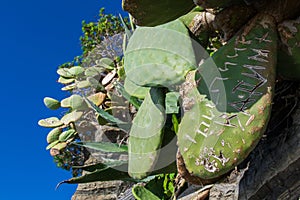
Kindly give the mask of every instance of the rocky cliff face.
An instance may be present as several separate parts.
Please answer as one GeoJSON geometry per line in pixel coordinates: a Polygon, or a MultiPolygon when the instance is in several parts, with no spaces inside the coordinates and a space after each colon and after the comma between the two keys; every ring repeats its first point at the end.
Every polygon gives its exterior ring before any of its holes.
{"type": "MultiPolygon", "coordinates": [[[[127,182],[121,181],[104,181],[102,182],[94,182],[90,183],[78,184],[78,187],[71,200],[115,200],[131,186],[132,184],[127,182]]],[[[86,165],[98,162],[96,158],[91,156],[90,157],[85,163],[86,165]]]]}
{"type": "Polygon", "coordinates": [[[298,84],[291,82],[287,82],[290,86],[286,85],[282,87],[285,90],[276,90],[280,93],[275,96],[273,110],[271,119],[265,137],[261,140],[259,144],[251,154],[246,162],[249,162],[249,168],[241,181],[239,189],[239,195],[240,199],[258,200],[263,199],[284,199],[288,200],[299,199],[300,195],[300,106],[299,101],[300,93],[300,88],[298,84]]]}
{"type": "Polygon", "coordinates": [[[116,200],[119,195],[128,187],[128,184],[127,184],[122,181],[108,181],[106,182],[97,182],[91,183],[79,184],[76,191],[72,197],[72,200],[116,200]]]}

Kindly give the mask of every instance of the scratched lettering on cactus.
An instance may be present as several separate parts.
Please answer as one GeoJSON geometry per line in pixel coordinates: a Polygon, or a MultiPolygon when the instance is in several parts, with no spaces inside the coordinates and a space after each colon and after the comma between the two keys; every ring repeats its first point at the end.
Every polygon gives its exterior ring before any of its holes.
{"type": "Polygon", "coordinates": [[[232,115],[225,113],[221,115],[220,114],[219,119],[222,119],[222,121],[216,121],[215,119],[214,123],[224,126],[235,128],[236,127],[240,127],[243,132],[245,130],[238,115],[236,114],[232,115]],[[236,119],[238,124],[235,124],[231,121],[233,120],[236,119]]]}
{"type": "MultiPolygon", "coordinates": [[[[235,93],[237,91],[245,92],[247,94],[246,99],[244,95],[239,95],[238,98],[242,100],[239,101],[229,103],[232,107],[238,111],[244,112],[248,107],[248,104],[250,104],[256,100],[251,96],[258,96],[262,94],[263,93],[257,92],[256,91],[256,90],[264,85],[267,81],[268,80],[256,71],[257,70],[263,70],[267,69],[263,66],[257,65],[249,65],[245,64],[242,66],[250,71],[248,72],[242,72],[242,75],[249,78],[254,79],[255,79],[257,83],[256,84],[250,83],[247,82],[243,80],[238,82],[232,89],[232,93],[235,93]]],[[[267,63],[270,51],[268,50],[251,48],[251,51],[255,53],[254,55],[250,56],[248,56],[248,59],[264,63],[267,63]]],[[[256,37],[254,38],[260,42],[258,43],[267,42],[271,42],[271,40],[267,39],[267,38],[269,34],[268,32],[261,37],[256,37]]],[[[235,48],[235,53],[237,53],[233,56],[226,56],[229,58],[233,58],[238,56],[238,50],[243,50],[246,48],[235,48]]],[[[246,44],[245,39],[241,40],[246,44]]]]}
{"type": "MultiPolygon", "coordinates": [[[[242,73],[242,75],[252,78],[256,79],[260,82],[258,83],[259,87],[267,82],[267,79],[265,78],[260,74],[256,71],[254,70],[257,69],[263,70],[266,68],[261,66],[244,65],[243,66],[243,67],[249,69],[252,73],[253,74],[247,73],[242,73]]],[[[257,86],[256,87],[257,89],[257,86]]]]}
{"type": "Polygon", "coordinates": [[[227,55],[227,58],[233,58],[238,57],[239,53],[238,55],[238,51],[244,51],[248,49],[246,48],[234,48],[235,54],[233,55],[227,55]]]}
{"type": "Polygon", "coordinates": [[[219,67],[219,70],[222,72],[228,71],[229,70],[228,65],[234,66],[238,65],[236,63],[226,62],[224,64],[224,68],[219,67]]]}
{"type": "Polygon", "coordinates": [[[254,60],[256,61],[263,62],[267,63],[268,61],[267,59],[270,52],[269,50],[257,49],[250,49],[254,52],[258,54],[251,56],[248,57],[249,60],[254,60]]]}
{"type": "Polygon", "coordinates": [[[256,89],[262,86],[265,82],[264,80],[263,80],[258,83],[254,85],[254,84],[249,83],[242,81],[238,82],[238,84],[232,89],[232,93],[236,93],[234,92],[239,91],[250,93],[252,95],[261,95],[261,93],[257,92],[255,92],[256,89]]]}
{"type": "Polygon", "coordinates": [[[210,124],[206,123],[207,122],[202,121],[199,126],[199,129],[195,131],[197,132],[195,133],[198,133],[204,136],[204,137],[208,137],[208,134],[207,133],[210,127],[210,124]]]}
{"type": "Polygon", "coordinates": [[[238,111],[242,111],[243,112],[248,108],[247,105],[255,101],[256,100],[250,97],[255,96],[263,95],[259,92],[256,92],[256,90],[264,85],[267,81],[268,80],[256,71],[257,70],[263,70],[266,68],[265,67],[257,65],[248,65],[246,64],[242,67],[249,69],[251,73],[243,73],[241,74],[245,76],[254,79],[256,79],[257,83],[255,84],[248,83],[244,81],[243,80],[238,82],[237,85],[233,86],[232,93],[234,93],[237,91],[241,91],[247,93],[248,93],[248,97],[239,101],[235,102],[231,102],[230,105],[238,111]]]}
{"type": "Polygon", "coordinates": [[[240,40],[238,40],[238,43],[245,45],[250,45],[252,42],[252,40],[247,40],[247,41],[244,39],[240,40]]]}
{"type": "MultiPolygon", "coordinates": [[[[196,130],[196,133],[202,134],[204,137],[208,137],[208,131],[210,127],[210,124],[206,123],[207,122],[202,121],[199,126],[199,128],[200,129],[196,130]]],[[[211,109],[208,111],[210,111],[210,115],[202,115],[202,118],[204,118],[208,120],[208,121],[212,121],[212,119],[216,116],[213,113],[211,109]]]]}
{"type": "Polygon", "coordinates": [[[223,82],[229,79],[227,78],[217,77],[216,76],[210,84],[209,89],[209,90],[213,95],[214,93],[214,98],[213,98],[216,106],[217,105],[219,104],[220,90],[219,88],[223,88],[219,86],[221,84],[222,85],[225,83],[223,82]]]}
{"type": "Polygon", "coordinates": [[[197,142],[194,138],[187,134],[185,136],[186,139],[195,144],[197,144],[197,142]]]}
{"type": "Polygon", "coordinates": [[[246,106],[249,104],[256,101],[255,99],[250,98],[250,96],[248,97],[247,98],[243,100],[230,103],[230,105],[238,111],[244,112],[248,107],[246,106]]]}
{"type": "Polygon", "coordinates": [[[256,37],[254,38],[260,42],[258,43],[266,42],[271,43],[272,41],[273,40],[268,40],[267,38],[269,34],[269,32],[268,32],[260,38],[256,37]]]}

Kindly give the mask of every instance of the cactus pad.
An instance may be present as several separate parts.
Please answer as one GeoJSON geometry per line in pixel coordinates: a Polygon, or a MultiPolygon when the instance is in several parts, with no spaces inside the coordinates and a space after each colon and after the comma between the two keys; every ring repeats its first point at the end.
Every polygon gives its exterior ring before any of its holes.
{"type": "Polygon", "coordinates": [[[97,106],[100,106],[104,101],[106,97],[106,94],[101,92],[98,92],[98,93],[90,95],[89,97],[88,95],[88,99],[92,102],[97,106]]]}
{"type": "Polygon", "coordinates": [[[129,153],[129,173],[133,178],[140,179],[144,177],[150,173],[153,169],[157,160],[162,140],[164,123],[165,123],[164,104],[163,100],[164,96],[161,90],[157,88],[152,88],[146,96],[136,116],[133,121],[132,127],[131,127],[128,147],[129,153]]]}
{"type": "Polygon", "coordinates": [[[59,144],[59,142],[61,141],[57,140],[55,141],[54,141],[47,146],[46,149],[47,150],[51,149],[53,147],[58,144],[59,144]]]}
{"type": "Polygon", "coordinates": [[[66,125],[67,125],[80,119],[83,113],[84,112],[78,111],[72,111],[72,112],[65,115],[61,118],[61,122],[65,124],[66,125]]]}
{"type": "Polygon", "coordinates": [[[49,117],[51,118],[42,119],[38,121],[38,125],[42,126],[43,127],[53,128],[62,126],[63,125],[63,121],[62,123],[57,117],[49,117]]]}
{"type": "Polygon", "coordinates": [[[145,87],[139,86],[134,83],[127,78],[126,78],[124,82],[124,87],[127,93],[131,95],[132,96],[137,97],[143,99],[144,99],[148,92],[149,92],[150,88],[151,87],[145,87]]]}
{"type": "Polygon", "coordinates": [[[154,1],[152,0],[123,0],[122,5],[123,9],[131,14],[135,19],[135,23],[140,26],[154,26],[169,22],[189,12],[195,6],[192,0],[163,0],[165,1],[158,0],[154,1]]]}
{"type": "Polygon", "coordinates": [[[52,149],[56,149],[60,151],[60,150],[64,149],[67,145],[67,143],[65,142],[61,142],[52,147],[52,149]]]}
{"type": "Polygon", "coordinates": [[[60,102],[57,100],[49,97],[45,97],[43,101],[44,101],[45,106],[50,109],[55,110],[59,108],[60,108],[60,102]]]}
{"type": "Polygon", "coordinates": [[[73,78],[65,78],[61,76],[60,76],[58,80],[56,81],[62,84],[69,84],[74,82],[76,80],[73,78]]]}
{"type": "Polygon", "coordinates": [[[213,55],[212,59],[208,59],[199,67],[198,71],[192,71],[187,76],[187,80],[182,86],[181,94],[183,99],[184,116],[179,127],[178,138],[178,145],[187,169],[193,175],[205,179],[211,179],[219,177],[229,171],[246,158],[246,157],[256,145],[264,132],[269,118],[274,86],[275,80],[275,73],[277,45],[277,37],[275,23],[272,17],[265,15],[258,15],[247,25],[241,33],[230,40],[226,45],[222,47],[213,55]]]}
{"type": "Polygon", "coordinates": [[[70,130],[67,130],[63,132],[59,135],[59,141],[61,142],[65,142],[70,139],[74,137],[75,136],[77,132],[73,129],[68,129],[70,130]]]}
{"type": "Polygon", "coordinates": [[[48,133],[47,138],[47,143],[49,144],[59,139],[59,135],[62,133],[62,129],[60,128],[55,128],[53,129],[48,133]]]}
{"type": "Polygon", "coordinates": [[[81,96],[77,94],[74,94],[70,96],[71,97],[66,98],[61,101],[61,106],[64,107],[69,107],[73,109],[71,110],[86,110],[88,107],[87,103],[85,101],[81,96]]]}
{"type": "Polygon", "coordinates": [[[138,27],[130,39],[125,53],[124,64],[126,75],[128,79],[137,85],[142,86],[162,86],[166,87],[178,84],[184,81],[184,77],[189,70],[196,68],[196,60],[192,44],[192,39],[190,38],[188,30],[180,20],[176,20],[163,25],[155,27],[138,27]]]}

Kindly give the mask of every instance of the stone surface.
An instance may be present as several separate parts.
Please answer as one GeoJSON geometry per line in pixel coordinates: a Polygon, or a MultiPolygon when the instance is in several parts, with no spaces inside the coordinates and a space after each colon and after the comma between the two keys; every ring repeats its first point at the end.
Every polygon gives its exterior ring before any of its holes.
{"type": "MultiPolygon", "coordinates": [[[[132,184],[127,182],[121,181],[104,181],[102,182],[94,182],[90,183],[78,184],[77,190],[76,191],[72,197],[72,200],[114,200],[118,199],[118,196],[125,192],[132,184]]],[[[98,162],[98,160],[91,156],[90,157],[85,163],[86,165],[98,162]]]]}
{"type": "Polygon", "coordinates": [[[75,193],[72,197],[72,200],[114,200],[127,188],[127,184],[122,181],[108,181],[106,182],[97,182],[91,183],[79,184],[75,193]]]}

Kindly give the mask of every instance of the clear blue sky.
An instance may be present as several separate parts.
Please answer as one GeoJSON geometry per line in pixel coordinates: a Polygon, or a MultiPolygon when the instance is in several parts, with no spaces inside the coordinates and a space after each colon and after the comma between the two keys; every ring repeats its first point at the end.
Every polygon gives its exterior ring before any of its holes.
{"type": "Polygon", "coordinates": [[[44,96],[49,96],[61,99],[67,94],[60,91],[60,86],[56,81],[58,77],[56,73],[56,67],[67,61],[71,61],[73,57],[81,54],[79,39],[81,32],[81,20],[95,21],[100,7],[106,7],[106,13],[117,14],[121,12],[121,0],[91,0],[87,1],[81,0],[26,0],[5,0],[0,2],[0,14],[1,22],[0,41],[1,75],[0,82],[2,89],[0,101],[1,109],[0,121],[1,127],[1,140],[0,151],[2,155],[0,166],[1,171],[0,190],[0,200],[7,200],[65,200],[70,199],[76,188],[76,185],[63,185],[55,192],[55,187],[58,182],[71,177],[71,173],[56,167],[51,156],[45,149],[48,130],[37,125],[38,119],[60,114],[58,112],[50,111],[44,106],[42,101],[44,96]]]}

